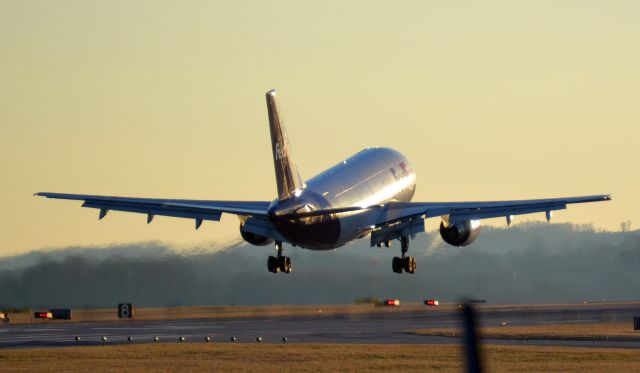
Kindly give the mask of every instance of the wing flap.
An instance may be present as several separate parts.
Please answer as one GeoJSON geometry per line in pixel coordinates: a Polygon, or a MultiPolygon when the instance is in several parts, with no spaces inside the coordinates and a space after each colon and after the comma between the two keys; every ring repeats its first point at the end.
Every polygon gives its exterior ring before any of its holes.
{"type": "Polygon", "coordinates": [[[424,223],[424,219],[417,217],[419,218],[412,218],[396,221],[390,224],[384,225],[375,229],[371,233],[371,241],[370,246],[374,246],[378,244],[405,236],[413,235],[424,232],[425,228],[424,223]]]}
{"type": "Polygon", "coordinates": [[[551,203],[549,204],[514,206],[506,208],[502,207],[490,207],[467,210],[453,210],[449,215],[449,223],[456,223],[462,221],[484,219],[502,217],[510,215],[518,215],[566,209],[566,204],[560,203],[551,203]]]}
{"type": "Polygon", "coordinates": [[[137,213],[183,218],[198,219],[202,220],[219,221],[222,213],[218,211],[209,211],[203,210],[201,213],[196,210],[183,209],[171,206],[158,206],[141,204],[141,205],[113,202],[108,202],[88,200],[82,204],[82,207],[93,208],[104,210],[110,210],[137,213]]]}

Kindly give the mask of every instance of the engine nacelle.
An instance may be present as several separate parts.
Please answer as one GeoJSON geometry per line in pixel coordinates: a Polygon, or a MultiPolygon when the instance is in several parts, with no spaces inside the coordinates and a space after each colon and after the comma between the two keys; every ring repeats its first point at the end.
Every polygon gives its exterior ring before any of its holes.
{"type": "Polygon", "coordinates": [[[480,232],[480,220],[471,220],[469,221],[463,221],[452,224],[447,224],[443,221],[440,226],[440,235],[444,241],[451,245],[459,247],[466,246],[472,243],[478,236],[480,232]]]}
{"type": "Polygon", "coordinates": [[[271,238],[263,236],[250,232],[243,230],[244,225],[242,222],[240,225],[240,233],[242,238],[247,242],[253,245],[260,246],[264,246],[272,243],[275,241],[271,238]]]}

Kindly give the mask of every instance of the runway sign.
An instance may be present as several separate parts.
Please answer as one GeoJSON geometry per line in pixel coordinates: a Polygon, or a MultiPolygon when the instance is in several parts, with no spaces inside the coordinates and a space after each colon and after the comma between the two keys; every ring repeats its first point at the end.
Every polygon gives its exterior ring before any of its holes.
{"type": "Polygon", "coordinates": [[[59,319],[70,320],[71,318],[71,313],[72,315],[71,309],[50,309],[49,311],[52,315],[53,320],[54,319],[59,319]]]}
{"type": "Polygon", "coordinates": [[[118,317],[121,318],[132,318],[133,316],[133,305],[130,303],[119,303],[118,306],[118,317]]]}

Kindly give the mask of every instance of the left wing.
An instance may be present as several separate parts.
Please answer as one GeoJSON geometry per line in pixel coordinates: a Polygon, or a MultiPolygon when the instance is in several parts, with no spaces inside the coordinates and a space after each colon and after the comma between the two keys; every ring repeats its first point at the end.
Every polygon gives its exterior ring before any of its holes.
{"type": "Polygon", "coordinates": [[[219,201],[197,200],[166,199],[137,198],[104,196],[39,192],[34,195],[49,198],[84,201],[81,207],[95,208],[100,210],[99,219],[101,219],[111,210],[147,214],[147,222],[150,223],[155,215],[194,219],[196,222],[196,230],[201,225],[203,220],[219,221],[222,213],[226,213],[259,218],[266,218],[270,202],[266,201],[219,201]]]}
{"type": "Polygon", "coordinates": [[[423,219],[440,216],[446,216],[450,224],[462,221],[502,217],[506,217],[509,223],[512,216],[516,215],[545,212],[548,220],[551,218],[551,211],[566,209],[568,204],[604,201],[611,200],[611,195],[595,195],[590,196],[545,199],[477,202],[390,202],[381,207],[381,211],[377,218],[374,231],[372,233],[372,245],[406,235],[414,234],[424,231],[424,224],[423,219]]]}

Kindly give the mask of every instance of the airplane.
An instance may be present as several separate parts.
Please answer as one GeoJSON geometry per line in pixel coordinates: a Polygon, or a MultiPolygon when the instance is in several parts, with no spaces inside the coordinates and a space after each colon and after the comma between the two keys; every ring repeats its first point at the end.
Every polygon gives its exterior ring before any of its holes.
{"type": "Polygon", "coordinates": [[[611,200],[610,194],[563,198],[475,202],[411,202],[416,188],[416,176],[407,158],[397,151],[387,147],[371,147],[365,149],[306,181],[302,180],[297,169],[278,107],[276,90],[268,90],[266,99],[278,197],[270,201],[233,201],[135,198],[41,192],[34,195],[51,198],[83,201],[82,207],[99,209],[99,219],[103,219],[110,210],[147,214],[147,223],[151,223],[156,215],[192,219],[197,230],[205,220],[219,221],[222,214],[233,214],[239,217],[241,237],[250,244],[260,246],[275,243],[275,256],[269,256],[267,262],[268,271],[274,273],[290,273],[293,268],[291,258],[283,255],[283,243],[311,250],[332,250],[355,240],[370,236],[370,246],[389,247],[394,240],[400,241],[401,256],[392,258],[392,270],[396,273],[416,273],[416,259],[407,255],[411,238],[425,230],[424,221],[429,218],[441,217],[440,234],[445,243],[459,247],[471,244],[480,235],[480,220],[503,217],[510,226],[515,215],[538,213],[545,213],[548,222],[554,211],[564,209],[570,204],[611,200]]]}

